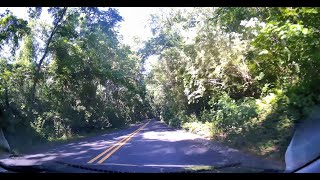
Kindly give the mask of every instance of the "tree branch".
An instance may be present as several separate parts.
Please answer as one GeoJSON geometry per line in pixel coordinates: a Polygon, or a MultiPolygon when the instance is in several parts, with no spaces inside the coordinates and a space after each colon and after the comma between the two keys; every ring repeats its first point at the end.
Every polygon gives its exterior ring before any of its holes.
{"type": "Polygon", "coordinates": [[[55,24],[53,29],[47,42],[46,45],[44,53],[39,62],[39,64],[37,64],[36,74],[35,75],[33,84],[31,92],[30,101],[31,104],[34,100],[35,94],[36,83],[37,84],[41,67],[44,60],[45,59],[48,52],[50,43],[51,43],[52,39],[56,32],[59,26],[59,24],[63,18],[66,12],[67,8],[68,7],[64,7],[64,8],[58,20],[55,24]]]}

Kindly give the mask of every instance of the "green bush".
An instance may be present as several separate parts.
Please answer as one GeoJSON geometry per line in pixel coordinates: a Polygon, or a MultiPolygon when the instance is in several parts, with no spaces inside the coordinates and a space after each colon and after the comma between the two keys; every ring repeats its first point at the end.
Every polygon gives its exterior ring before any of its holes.
{"type": "Polygon", "coordinates": [[[176,117],[175,117],[169,120],[169,126],[174,127],[180,127],[180,123],[181,123],[180,119],[176,117]]]}
{"type": "Polygon", "coordinates": [[[201,111],[200,114],[200,118],[199,118],[201,122],[204,122],[202,123],[207,122],[212,122],[213,120],[213,114],[209,111],[205,109],[206,110],[201,111]]]}
{"type": "Polygon", "coordinates": [[[190,132],[198,134],[205,137],[212,137],[213,134],[211,133],[213,132],[212,127],[212,123],[208,122],[203,123],[203,122],[197,121],[195,121],[191,122],[183,123],[182,128],[190,132]]]}
{"type": "Polygon", "coordinates": [[[256,102],[254,98],[247,98],[247,97],[240,100],[236,101],[231,98],[226,94],[224,94],[218,101],[216,104],[216,109],[213,113],[209,114],[212,116],[211,118],[216,132],[221,132],[221,131],[226,133],[230,132],[235,131],[238,129],[249,120],[252,118],[256,117],[258,115],[257,110],[257,108],[255,102],[256,102]]]}

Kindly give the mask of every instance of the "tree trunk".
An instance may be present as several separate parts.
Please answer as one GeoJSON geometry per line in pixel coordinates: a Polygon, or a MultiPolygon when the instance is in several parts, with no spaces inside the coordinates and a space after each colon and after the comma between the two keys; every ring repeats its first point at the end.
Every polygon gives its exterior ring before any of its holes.
{"type": "Polygon", "coordinates": [[[5,137],[3,133],[2,128],[0,128],[0,149],[2,149],[6,151],[6,152],[10,152],[11,150],[10,146],[9,146],[8,142],[5,137]]]}
{"type": "Polygon", "coordinates": [[[54,27],[46,44],[46,45],[43,56],[42,57],[37,65],[36,71],[35,74],[31,91],[30,99],[30,103],[32,104],[34,100],[35,96],[36,86],[37,82],[38,84],[39,76],[42,64],[49,50],[49,46],[52,40],[52,39],[58,28],[60,21],[62,21],[63,18],[66,12],[67,8],[65,7],[63,10],[61,15],[58,20],[54,26],[54,27]]]}

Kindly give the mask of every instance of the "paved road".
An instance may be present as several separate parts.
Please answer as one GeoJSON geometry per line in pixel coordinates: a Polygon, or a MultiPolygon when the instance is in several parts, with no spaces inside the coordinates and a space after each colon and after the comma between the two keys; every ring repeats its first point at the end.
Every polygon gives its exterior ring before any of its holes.
{"type": "Polygon", "coordinates": [[[130,128],[109,134],[99,136],[60,146],[45,152],[35,152],[32,154],[17,158],[11,159],[2,159],[1,161],[8,164],[23,165],[37,165],[54,162],[61,162],[73,165],[79,165],[84,167],[102,170],[107,170],[125,172],[175,172],[184,170],[185,168],[199,166],[218,166],[240,162],[246,165],[255,166],[268,163],[264,161],[247,156],[235,150],[217,144],[213,146],[206,144],[206,140],[197,135],[170,128],[160,121],[152,120],[147,120],[139,124],[130,127],[130,128]]]}

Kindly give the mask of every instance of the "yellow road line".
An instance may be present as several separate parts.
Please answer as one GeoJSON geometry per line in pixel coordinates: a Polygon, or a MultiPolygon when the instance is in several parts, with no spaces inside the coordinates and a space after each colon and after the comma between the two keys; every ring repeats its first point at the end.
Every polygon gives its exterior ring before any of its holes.
{"type": "Polygon", "coordinates": [[[130,134],[128,135],[130,136],[125,137],[120,141],[113,145],[103,152],[101,153],[97,156],[89,161],[88,162],[88,163],[92,163],[98,159],[112,149],[120,143],[124,141],[128,138],[134,133],[138,131],[141,127],[140,128],[130,134]]]}
{"type": "Polygon", "coordinates": [[[103,158],[99,161],[98,160],[98,164],[101,164],[102,163],[107,159],[114,153],[119,149],[125,144],[135,135],[145,127],[149,122],[148,122],[140,128],[139,127],[139,131],[135,132],[128,137],[125,141],[116,148],[114,149],[103,158]]]}
{"type": "Polygon", "coordinates": [[[99,155],[87,162],[87,163],[91,164],[92,163],[101,157],[115,147],[119,144],[124,141],[128,138],[133,134],[141,129],[143,127],[138,128],[136,131],[135,131],[130,134],[128,135],[130,136],[125,137],[120,141],[113,145],[103,152],[99,154],[99,155]]]}

